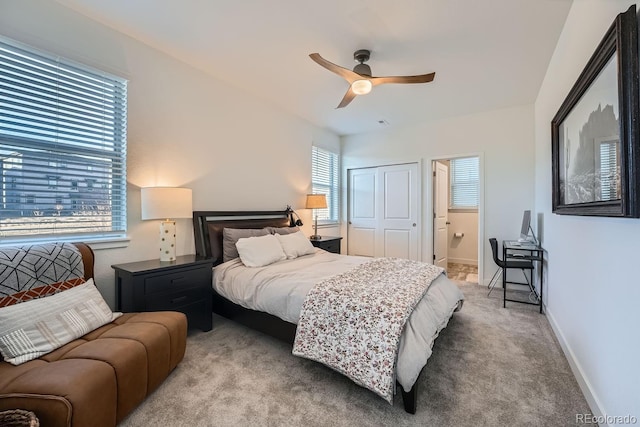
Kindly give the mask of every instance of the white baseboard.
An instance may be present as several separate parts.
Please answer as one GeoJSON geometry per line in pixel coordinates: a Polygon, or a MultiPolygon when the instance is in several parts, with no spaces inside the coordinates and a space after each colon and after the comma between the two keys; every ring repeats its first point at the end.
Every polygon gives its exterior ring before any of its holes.
{"type": "MultiPolygon", "coordinates": [[[[554,332],[567,359],[573,373],[584,396],[594,416],[599,417],[603,417],[606,413],[600,401],[594,392],[588,379],[584,374],[580,364],[576,358],[571,348],[568,344],[552,313],[545,304],[545,313],[554,332]]],[[[602,423],[600,427],[608,427],[610,424],[602,423]]]]}
{"type": "Polygon", "coordinates": [[[453,258],[449,257],[447,262],[469,265],[473,265],[477,267],[478,263],[477,259],[475,259],[453,258]]]}

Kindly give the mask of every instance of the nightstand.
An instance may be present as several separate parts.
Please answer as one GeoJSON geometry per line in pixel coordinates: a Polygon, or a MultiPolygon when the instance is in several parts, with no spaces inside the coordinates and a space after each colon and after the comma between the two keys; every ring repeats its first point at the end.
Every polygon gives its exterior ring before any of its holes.
{"type": "Polygon", "coordinates": [[[333,253],[340,254],[340,249],[342,237],[322,236],[317,240],[310,240],[313,246],[333,253]]]}
{"type": "Polygon", "coordinates": [[[176,257],[176,261],[162,262],[158,259],[123,264],[111,265],[115,272],[116,310],[124,312],[169,311],[177,311],[186,313],[189,327],[197,327],[205,331],[212,330],[212,274],[213,260],[205,259],[190,255],[176,257]]]}

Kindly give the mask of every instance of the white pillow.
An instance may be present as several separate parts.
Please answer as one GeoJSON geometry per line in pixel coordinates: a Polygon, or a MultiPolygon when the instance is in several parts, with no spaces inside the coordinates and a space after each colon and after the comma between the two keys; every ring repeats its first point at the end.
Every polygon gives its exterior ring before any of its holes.
{"type": "Polygon", "coordinates": [[[240,238],[236,243],[236,247],[238,251],[241,260],[246,267],[260,267],[268,265],[287,258],[277,238],[273,235],[269,234],[264,236],[244,238],[240,238]]]}
{"type": "Polygon", "coordinates": [[[282,247],[288,259],[292,259],[301,256],[314,253],[315,249],[308,238],[304,234],[301,230],[294,233],[284,235],[276,234],[275,235],[282,247]]]}
{"type": "Polygon", "coordinates": [[[110,309],[93,283],[93,279],[89,279],[86,283],[74,287],[54,295],[0,308],[0,352],[6,362],[16,365],[32,360],[50,352],[90,332],[122,315],[122,313],[112,313],[110,309]]]}

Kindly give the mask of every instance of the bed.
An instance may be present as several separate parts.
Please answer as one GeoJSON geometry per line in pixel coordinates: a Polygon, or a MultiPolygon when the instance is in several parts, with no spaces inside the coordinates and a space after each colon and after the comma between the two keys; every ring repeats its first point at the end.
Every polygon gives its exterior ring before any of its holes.
{"type": "MultiPolygon", "coordinates": [[[[277,262],[266,267],[256,268],[245,267],[239,258],[223,262],[223,234],[225,229],[250,229],[259,230],[269,226],[284,229],[295,225],[290,210],[284,211],[196,211],[193,216],[196,248],[197,255],[214,259],[213,312],[294,345],[297,328],[301,336],[307,324],[303,322],[298,329],[302,309],[307,293],[318,288],[316,284],[358,269],[365,269],[375,261],[385,262],[368,258],[331,254],[318,248],[308,255],[277,262]],[[254,288],[261,292],[256,294],[254,288]]],[[[397,382],[402,393],[405,410],[410,413],[416,412],[419,377],[430,355],[433,341],[455,311],[461,307],[463,299],[461,292],[445,275],[438,274],[406,321],[397,352],[397,365],[393,365],[394,373],[393,380],[397,382]]],[[[294,346],[294,355],[300,343],[300,335],[294,346]]]]}

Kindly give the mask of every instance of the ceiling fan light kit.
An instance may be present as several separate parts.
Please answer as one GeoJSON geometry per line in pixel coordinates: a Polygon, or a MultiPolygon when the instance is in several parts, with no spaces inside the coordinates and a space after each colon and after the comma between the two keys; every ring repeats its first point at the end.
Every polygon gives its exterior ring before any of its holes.
{"type": "Polygon", "coordinates": [[[362,80],[358,80],[354,81],[351,85],[351,90],[357,95],[364,95],[370,93],[372,89],[372,84],[369,80],[363,79],[362,80]]]}
{"type": "Polygon", "coordinates": [[[349,88],[337,108],[342,108],[349,104],[357,95],[364,95],[369,93],[374,86],[391,83],[407,84],[408,83],[425,83],[433,81],[436,72],[426,74],[411,76],[372,77],[371,68],[363,62],[369,61],[370,55],[370,51],[366,49],[358,49],[354,54],[354,59],[359,63],[354,67],[353,71],[330,62],[321,57],[318,53],[313,53],[309,55],[311,59],[323,67],[345,79],[350,84],[349,88]]]}

